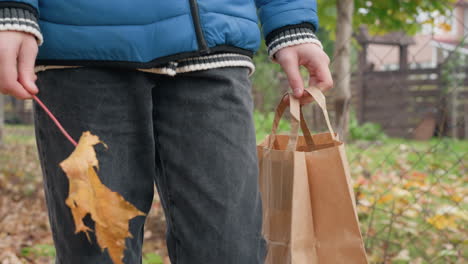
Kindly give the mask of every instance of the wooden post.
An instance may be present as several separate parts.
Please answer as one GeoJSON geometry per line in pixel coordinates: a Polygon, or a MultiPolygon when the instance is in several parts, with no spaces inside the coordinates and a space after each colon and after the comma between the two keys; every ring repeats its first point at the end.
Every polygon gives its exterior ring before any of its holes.
{"type": "Polygon", "coordinates": [[[453,87],[451,92],[450,95],[450,123],[451,137],[455,139],[459,138],[458,137],[458,126],[457,128],[458,122],[458,103],[459,97],[458,99],[459,92],[458,94],[459,89],[458,85],[457,87],[453,87]]]}
{"type": "Polygon", "coordinates": [[[447,85],[444,80],[442,76],[442,66],[441,64],[437,64],[436,70],[437,76],[437,82],[438,98],[440,98],[440,101],[438,109],[437,128],[436,135],[439,137],[445,136],[447,135],[447,131],[446,126],[448,113],[447,112],[447,96],[446,96],[444,91],[447,85]]]}
{"type": "Polygon", "coordinates": [[[16,99],[15,97],[14,102],[15,100],[14,109],[15,117],[21,124],[25,124],[25,116],[24,112],[25,106],[25,102],[24,100],[16,99]]]}
{"type": "Polygon", "coordinates": [[[398,70],[403,71],[408,69],[408,46],[406,45],[402,45],[398,48],[400,48],[400,56],[399,61],[400,69],[398,70]]]}
{"type": "Polygon", "coordinates": [[[0,144],[2,144],[4,129],[4,95],[0,94],[0,144]]]}
{"type": "MultiPolygon", "coordinates": [[[[400,87],[399,92],[401,100],[401,103],[404,103],[404,109],[411,105],[411,95],[409,90],[409,86],[407,81],[410,73],[408,65],[408,45],[399,45],[400,52],[399,71],[401,73],[398,81],[400,87]]],[[[410,117],[405,113],[406,118],[400,122],[404,127],[413,129],[416,127],[410,123],[410,117]]],[[[404,136],[411,136],[409,134],[404,136]]]]}
{"type": "Polygon", "coordinates": [[[356,84],[358,91],[358,109],[356,109],[357,118],[360,124],[364,123],[365,121],[365,93],[366,88],[365,73],[368,70],[367,59],[368,48],[369,44],[363,42],[361,45],[362,49],[359,53],[359,60],[358,79],[357,86],[356,84]]]}

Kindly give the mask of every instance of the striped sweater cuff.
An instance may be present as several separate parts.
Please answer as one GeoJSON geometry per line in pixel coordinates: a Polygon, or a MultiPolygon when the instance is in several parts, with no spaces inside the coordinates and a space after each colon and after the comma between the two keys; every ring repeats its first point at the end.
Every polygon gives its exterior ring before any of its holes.
{"type": "Polygon", "coordinates": [[[267,39],[266,43],[268,50],[269,58],[273,59],[276,52],[283,48],[301,44],[309,43],[313,43],[317,45],[323,49],[323,46],[314,33],[313,29],[308,27],[289,27],[276,33],[275,35],[271,36],[267,39]]]}
{"type": "Polygon", "coordinates": [[[14,7],[7,7],[3,8],[0,8],[0,31],[19,31],[29,33],[35,36],[40,46],[43,42],[43,38],[37,21],[37,17],[34,13],[27,9],[20,8],[14,7]]]}

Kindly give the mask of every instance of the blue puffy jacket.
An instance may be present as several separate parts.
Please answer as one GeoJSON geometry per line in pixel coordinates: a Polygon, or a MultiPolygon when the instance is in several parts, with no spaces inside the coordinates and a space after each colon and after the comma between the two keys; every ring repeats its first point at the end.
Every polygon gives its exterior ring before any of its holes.
{"type": "Polygon", "coordinates": [[[176,0],[172,1],[144,0],[15,0],[0,0],[0,7],[13,7],[22,8],[38,15],[40,29],[44,38],[38,55],[39,63],[46,64],[82,64],[93,61],[134,64],[139,67],[148,67],[176,59],[221,52],[235,52],[251,56],[258,49],[260,42],[259,17],[264,37],[290,25],[308,25],[315,30],[318,23],[316,12],[316,0],[176,0]]]}

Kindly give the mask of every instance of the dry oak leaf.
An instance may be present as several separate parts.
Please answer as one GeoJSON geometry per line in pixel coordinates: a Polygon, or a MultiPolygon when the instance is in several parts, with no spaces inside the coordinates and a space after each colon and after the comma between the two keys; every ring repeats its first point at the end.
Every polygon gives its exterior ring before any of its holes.
{"type": "Polygon", "coordinates": [[[84,224],[83,219],[89,212],[95,224],[95,232],[98,244],[102,250],[107,249],[114,264],[123,264],[122,260],[125,248],[125,239],[132,236],[128,229],[128,223],[130,219],[144,214],[123,198],[120,194],[112,191],[103,184],[101,182],[94,168],[99,169],[99,166],[95,151],[93,146],[99,143],[106,145],[88,131],[83,133],[74,151],[67,159],[60,163],[69,180],[69,195],[65,202],[71,209],[75,224],[75,233],[85,232],[90,242],[89,232],[93,230],[84,224]]]}

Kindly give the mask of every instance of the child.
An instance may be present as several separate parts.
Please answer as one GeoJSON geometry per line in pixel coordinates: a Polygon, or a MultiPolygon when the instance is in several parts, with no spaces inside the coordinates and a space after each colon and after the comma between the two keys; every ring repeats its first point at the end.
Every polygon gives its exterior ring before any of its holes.
{"type": "MultiPolygon", "coordinates": [[[[260,44],[260,31],[257,25],[258,13],[270,56],[283,67],[296,97],[304,104],[312,100],[303,95],[303,82],[298,68],[301,64],[310,71],[311,83],[327,90],[333,86],[328,66],[329,61],[314,33],[318,25],[315,0],[201,0],[176,1],[122,0],[109,1],[17,0],[0,0],[0,92],[22,99],[30,99],[32,94],[38,94],[76,140],[87,129],[97,135],[109,146],[109,150],[97,149],[100,165],[99,174],[103,183],[147,214],[153,199],[153,183],[157,186],[167,221],[167,245],[172,264],[257,264],[265,262],[265,242],[261,235],[261,203],[257,181],[258,176],[255,135],[252,117],[253,104],[249,76],[255,69],[251,59],[260,44]],[[36,86],[35,66],[38,74],[36,86]]],[[[83,233],[75,234],[72,216],[65,202],[68,192],[67,178],[57,165],[74,150],[41,109],[35,106],[34,113],[37,143],[43,172],[46,198],[56,251],[56,264],[111,264],[108,254],[100,251],[95,241],[89,243],[83,233]]],[[[131,239],[126,240],[125,263],[141,263],[144,217],[137,217],[130,222],[131,239]]]]}

